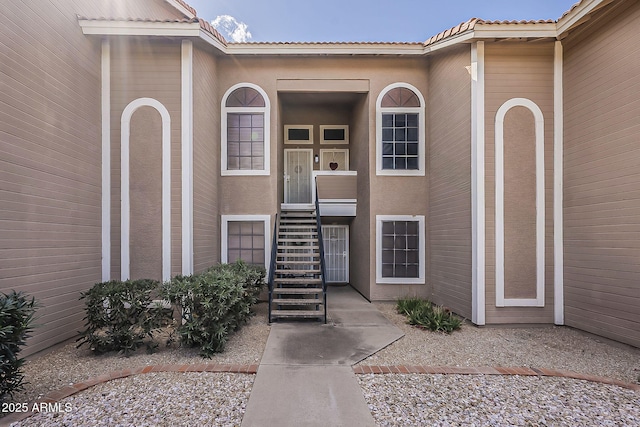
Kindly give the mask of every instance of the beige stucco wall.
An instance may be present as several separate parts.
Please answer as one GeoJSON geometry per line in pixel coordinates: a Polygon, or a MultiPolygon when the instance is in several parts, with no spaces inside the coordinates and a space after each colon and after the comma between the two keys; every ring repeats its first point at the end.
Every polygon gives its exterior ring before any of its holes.
{"type": "Polygon", "coordinates": [[[76,16],[143,16],[162,19],[179,17],[175,10],[160,0],[144,2],[87,0],[26,0],[18,2],[3,2],[0,17],[0,38],[4,41],[0,49],[2,100],[0,107],[0,157],[3,161],[0,170],[0,291],[7,292],[12,289],[26,292],[38,301],[37,326],[23,354],[28,355],[72,337],[83,328],[83,302],[79,300],[80,293],[101,280],[101,147],[100,108],[100,41],[82,35],[76,16]]]}
{"type": "MultiPolygon", "coordinates": [[[[512,43],[508,42],[494,43],[486,42],[485,47],[485,132],[486,250],[486,323],[553,323],[553,177],[553,142],[554,42],[512,43]],[[541,110],[544,116],[545,208],[545,266],[544,270],[545,290],[544,307],[496,307],[495,272],[496,268],[495,249],[495,123],[497,110],[511,98],[525,98],[534,102],[541,110]]],[[[536,262],[535,258],[528,259],[529,250],[523,250],[531,242],[524,242],[520,254],[514,252],[518,246],[517,230],[523,226],[522,221],[514,221],[514,217],[510,217],[508,209],[521,205],[531,200],[531,190],[521,191],[509,185],[505,185],[505,249],[512,252],[505,255],[505,278],[520,277],[523,264],[529,272],[536,262]]],[[[530,141],[531,114],[521,117],[510,111],[505,118],[505,147],[510,144],[509,139],[516,136],[515,141],[521,138],[530,141]]],[[[531,151],[519,153],[506,147],[505,152],[511,163],[504,172],[515,171],[518,175],[521,171],[512,167],[514,163],[531,165],[531,151]]],[[[525,284],[516,287],[531,289],[531,276],[525,284]]],[[[505,281],[505,291],[515,288],[505,281]]],[[[527,235],[531,236],[531,223],[526,228],[527,235]]],[[[505,292],[505,298],[511,296],[505,292]]],[[[530,217],[535,212],[525,215],[530,217]]]]}
{"type": "Polygon", "coordinates": [[[564,255],[565,321],[569,325],[640,347],[640,127],[640,75],[637,70],[640,65],[640,36],[637,31],[640,20],[640,3],[633,1],[615,1],[613,13],[600,14],[564,39],[564,95],[565,117],[564,152],[564,255]]]}
{"type": "MultiPolygon", "coordinates": [[[[282,152],[284,148],[282,128],[286,121],[305,120],[310,113],[304,110],[291,111],[279,103],[278,90],[290,92],[355,92],[364,94],[362,100],[351,103],[350,154],[351,170],[358,170],[358,214],[351,226],[351,277],[355,287],[366,296],[375,299],[388,299],[406,293],[427,295],[427,285],[375,285],[375,214],[427,215],[427,177],[376,177],[375,171],[375,150],[375,104],[378,94],[389,84],[403,82],[413,84],[427,99],[427,64],[425,59],[356,57],[330,58],[243,58],[220,58],[218,69],[221,93],[237,83],[247,82],[259,85],[268,94],[271,104],[271,173],[270,177],[221,177],[221,213],[231,214],[246,213],[268,213],[277,211],[282,195],[282,152]]],[[[294,124],[313,124],[335,119],[326,111],[311,123],[289,123],[294,124]]]]}
{"type": "Polygon", "coordinates": [[[427,220],[430,254],[427,272],[432,288],[431,298],[435,303],[447,306],[460,315],[471,318],[471,128],[471,77],[466,68],[471,62],[471,47],[465,44],[429,57],[429,111],[428,130],[430,137],[430,152],[427,169],[429,174],[429,212],[427,220]]]}

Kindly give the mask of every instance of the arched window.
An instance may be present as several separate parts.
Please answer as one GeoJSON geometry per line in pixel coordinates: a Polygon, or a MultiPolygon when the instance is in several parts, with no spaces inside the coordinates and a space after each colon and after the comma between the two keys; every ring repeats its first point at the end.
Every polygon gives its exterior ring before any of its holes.
{"type": "Polygon", "coordinates": [[[268,98],[263,90],[258,86],[248,83],[243,83],[231,87],[226,93],[222,101],[222,146],[221,167],[222,175],[269,175],[269,152],[269,135],[270,107],[268,98]]]}
{"type": "Polygon", "coordinates": [[[425,139],[424,100],[417,88],[405,83],[397,83],[387,86],[380,94],[377,101],[376,137],[377,143],[377,175],[425,175],[425,139]]]}

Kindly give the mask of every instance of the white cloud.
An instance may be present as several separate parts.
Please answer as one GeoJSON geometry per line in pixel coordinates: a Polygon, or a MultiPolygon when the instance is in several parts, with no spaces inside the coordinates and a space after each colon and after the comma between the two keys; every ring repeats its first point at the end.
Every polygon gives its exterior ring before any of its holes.
{"type": "Polygon", "coordinates": [[[238,21],[233,17],[229,15],[219,15],[211,23],[214,28],[223,33],[223,36],[230,39],[234,42],[248,42],[252,37],[251,33],[248,30],[247,24],[238,21]]]}

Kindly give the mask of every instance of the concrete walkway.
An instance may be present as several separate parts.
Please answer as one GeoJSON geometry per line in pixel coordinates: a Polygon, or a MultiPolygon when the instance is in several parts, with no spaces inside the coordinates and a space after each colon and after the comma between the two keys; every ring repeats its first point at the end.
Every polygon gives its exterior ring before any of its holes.
{"type": "Polygon", "coordinates": [[[273,323],[241,426],[375,426],[374,421],[351,366],[401,338],[404,334],[383,316],[376,308],[350,287],[328,287],[328,315],[327,324],[301,322],[273,323]]]}

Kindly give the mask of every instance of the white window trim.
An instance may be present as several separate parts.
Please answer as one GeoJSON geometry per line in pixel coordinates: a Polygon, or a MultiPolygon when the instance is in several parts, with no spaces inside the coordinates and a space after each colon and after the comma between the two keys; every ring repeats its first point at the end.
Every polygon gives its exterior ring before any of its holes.
{"type": "Polygon", "coordinates": [[[426,262],[425,249],[425,215],[376,215],[376,283],[381,284],[425,284],[425,266],[426,262]],[[382,276],[382,223],[386,221],[417,221],[419,225],[419,278],[391,278],[382,276]]]}
{"type": "Polygon", "coordinates": [[[514,98],[507,101],[497,110],[495,124],[495,246],[496,266],[496,307],[512,306],[519,307],[544,307],[545,291],[545,182],[544,145],[544,120],[542,110],[532,101],[525,98],[514,98]],[[536,191],[536,298],[505,298],[505,253],[504,220],[504,119],[508,110],[518,106],[525,107],[533,113],[535,120],[536,191]]]}
{"type": "Polygon", "coordinates": [[[270,101],[265,91],[260,87],[251,83],[239,83],[229,88],[223,96],[221,104],[221,176],[261,176],[270,175],[270,165],[271,161],[270,156],[270,101]],[[264,117],[264,169],[256,170],[228,170],[227,145],[227,113],[263,113],[264,117]],[[226,102],[229,95],[234,91],[243,87],[248,87],[254,89],[260,93],[263,98],[265,103],[265,107],[226,107],[226,102]]]}
{"type": "Polygon", "coordinates": [[[271,237],[270,233],[271,227],[271,215],[221,215],[221,263],[228,263],[228,222],[248,222],[263,221],[264,225],[265,253],[265,263],[264,265],[267,271],[270,265],[271,253],[271,237]]]}
{"type": "Polygon", "coordinates": [[[378,96],[376,103],[376,175],[389,176],[425,176],[425,160],[426,156],[425,139],[425,101],[420,91],[414,86],[410,84],[401,82],[389,85],[382,90],[378,96]],[[382,113],[418,113],[418,170],[391,170],[382,168],[382,113]],[[381,107],[382,100],[387,92],[398,87],[406,88],[412,91],[418,96],[421,106],[404,108],[394,107],[381,107]]]}

